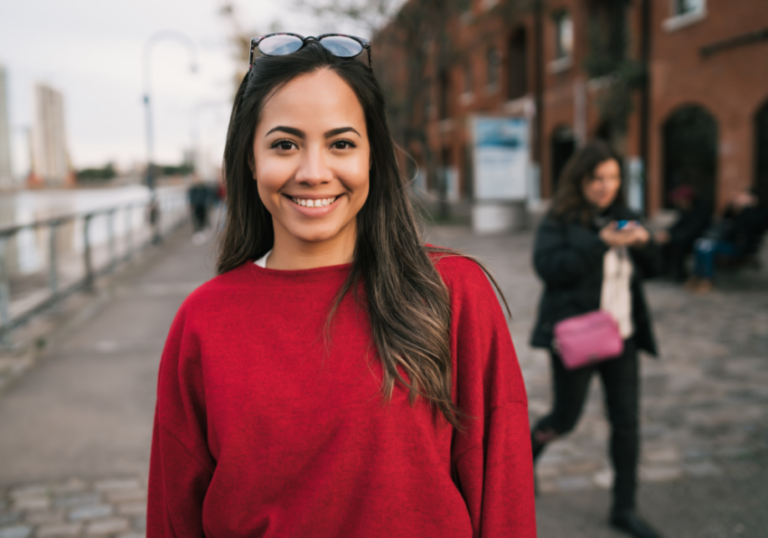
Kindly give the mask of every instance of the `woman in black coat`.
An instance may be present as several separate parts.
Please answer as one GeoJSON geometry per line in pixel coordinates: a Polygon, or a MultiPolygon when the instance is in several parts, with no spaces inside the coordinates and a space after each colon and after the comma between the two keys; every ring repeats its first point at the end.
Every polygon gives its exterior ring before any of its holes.
{"type": "Polygon", "coordinates": [[[639,517],[634,509],[639,451],[639,373],[637,351],[642,349],[656,356],[656,345],[641,280],[656,273],[659,265],[658,251],[649,233],[639,222],[639,217],[627,207],[621,194],[621,171],[618,156],[603,142],[592,142],[577,151],[567,164],[560,179],[551,210],[538,229],[534,249],[534,266],[545,287],[532,337],[532,346],[549,349],[551,356],[554,402],[551,412],[537,422],[532,431],[534,461],[538,458],[548,443],[572,430],[576,424],[582,411],[592,374],[599,374],[603,383],[608,416],[611,427],[610,452],[615,474],[610,522],[615,527],[639,538],[654,538],[661,536],[639,517]],[[553,327],[560,321],[596,310],[608,311],[617,322],[624,342],[623,355],[606,361],[572,370],[566,369],[560,357],[553,347],[553,327]]]}

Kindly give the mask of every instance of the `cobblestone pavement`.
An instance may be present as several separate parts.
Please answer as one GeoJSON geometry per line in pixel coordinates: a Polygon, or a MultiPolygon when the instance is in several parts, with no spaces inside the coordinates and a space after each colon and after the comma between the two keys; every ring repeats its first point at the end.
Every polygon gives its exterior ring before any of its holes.
{"type": "MultiPolygon", "coordinates": [[[[652,282],[646,285],[662,353],[661,360],[642,360],[642,428],[643,444],[640,501],[655,522],[678,538],[767,537],[768,517],[759,515],[768,498],[764,484],[768,476],[768,273],[765,269],[720,278],[718,291],[706,296],[693,296],[671,282],[652,282]]],[[[0,441],[0,460],[25,462],[26,468],[45,469],[37,474],[0,472],[0,538],[108,536],[125,538],[144,535],[146,472],[132,472],[146,457],[151,429],[151,406],[134,417],[123,417],[124,407],[113,404],[103,416],[136,423],[127,431],[141,439],[142,450],[129,457],[118,451],[93,463],[92,472],[74,454],[86,441],[62,451],[58,462],[48,463],[55,452],[38,446],[57,442],[32,436],[13,453],[4,453],[0,441]],[[114,470],[109,473],[109,461],[114,461],[114,470]]],[[[583,418],[574,433],[550,446],[538,468],[542,496],[537,501],[540,538],[605,538],[618,536],[604,525],[611,479],[607,454],[607,426],[603,416],[599,383],[595,380],[583,418]]],[[[531,233],[494,237],[473,237],[465,227],[432,228],[429,242],[461,249],[485,262],[499,281],[512,310],[511,329],[528,390],[531,421],[547,412],[550,403],[549,368],[546,354],[527,345],[541,287],[531,270],[531,233]]],[[[159,270],[161,285],[152,274],[137,283],[137,289],[173,295],[174,299],[193,282],[169,292],[166,288],[175,281],[178,270],[201,253],[186,246],[177,261],[159,270]]],[[[110,333],[109,312],[101,317],[98,343],[80,335],[62,347],[70,353],[90,346],[126,349],[139,337],[132,333],[122,339],[110,333]]],[[[0,409],[25,389],[22,383],[0,396],[0,409]]],[[[153,341],[136,352],[157,354],[161,342],[153,341]]],[[[44,361],[24,377],[30,377],[51,366],[44,361]]],[[[22,432],[19,424],[12,433],[5,422],[3,435],[22,432]]],[[[170,318],[156,323],[167,328],[170,318]]],[[[133,296],[129,288],[122,296],[133,296]]],[[[168,316],[164,310],[154,316],[168,316]]]]}
{"type": "Polygon", "coordinates": [[[77,478],[61,482],[20,486],[8,490],[0,496],[0,538],[104,536],[116,536],[120,538],[136,538],[144,536],[146,523],[146,481],[138,479],[112,479],[86,482],[77,478]]]}
{"type": "MultiPolygon", "coordinates": [[[[683,478],[723,475],[731,462],[743,460],[768,462],[768,274],[763,271],[747,270],[738,275],[725,275],[718,283],[721,288],[710,294],[699,296],[689,293],[678,284],[662,281],[646,283],[646,291],[653,315],[660,351],[660,360],[642,359],[642,455],[640,471],[641,481],[648,483],[669,481],[683,478]]],[[[433,230],[430,242],[459,249],[476,256],[489,267],[501,286],[512,310],[511,330],[528,391],[531,422],[548,412],[551,400],[549,361],[546,353],[527,346],[542,288],[531,266],[532,234],[526,233],[497,237],[473,237],[465,227],[442,227],[433,230]]],[[[608,426],[603,413],[601,388],[596,375],[581,422],[570,435],[553,443],[545,452],[537,468],[540,492],[569,491],[609,487],[613,480],[607,455],[608,426]]]]}

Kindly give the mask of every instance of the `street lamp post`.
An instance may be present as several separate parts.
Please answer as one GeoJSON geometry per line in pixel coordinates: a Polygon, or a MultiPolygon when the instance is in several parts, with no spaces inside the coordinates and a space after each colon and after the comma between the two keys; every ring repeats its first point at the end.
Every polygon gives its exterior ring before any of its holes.
{"type": "Polygon", "coordinates": [[[151,53],[156,43],[166,39],[173,39],[186,46],[190,54],[190,70],[193,74],[197,68],[197,49],[192,39],[180,32],[172,30],[164,30],[155,33],[147,39],[144,45],[143,57],[144,77],[144,94],[143,99],[145,110],[147,155],[147,185],[152,195],[154,195],[155,187],[154,152],[154,137],[152,115],[151,90],[151,53]]]}

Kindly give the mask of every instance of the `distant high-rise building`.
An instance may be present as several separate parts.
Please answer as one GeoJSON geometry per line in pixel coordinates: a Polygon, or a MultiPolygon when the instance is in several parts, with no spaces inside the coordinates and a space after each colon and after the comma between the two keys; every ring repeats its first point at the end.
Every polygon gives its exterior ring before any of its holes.
{"type": "Polygon", "coordinates": [[[32,181],[46,187],[59,187],[68,186],[68,182],[71,177],[65,131],[63,96],[60,92],[45,84],[39,83],[34,86],[34,121],[32,131],[32,181]]]}
{"type": "Polygon", "coordinates": [[[4,66],[0,65],[0,189],[4,189],[12,187],[13,183],[11,163],[11,146],[8,108],[8,96],[6,74],[4,66]]]}

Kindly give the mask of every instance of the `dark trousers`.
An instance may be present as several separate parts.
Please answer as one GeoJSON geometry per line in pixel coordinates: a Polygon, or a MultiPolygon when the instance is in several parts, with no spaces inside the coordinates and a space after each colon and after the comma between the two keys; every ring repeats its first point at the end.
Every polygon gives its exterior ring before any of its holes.
{"type": "Polygon", "coordinates": [[[195,232],[203,231],[207,226],[207,221],[208,213],[206,205],[194,205],[192,214],[193,220],[193,228],[195,232]]]}
{"type": "Polygon", "coordinates": [[[537,440],[537,432],[548,433],[561,436],[572,430],[577,423],[583,409],[592,375],[596,372],[600,375],[604,389],[607,417],[611,425],[610,454],[615,474],[613,492],[614,510],[634,509],[637,480],[637,469],[639,454],[639,375],[637,351],[633,339],[625,341],[624,353],[621,357],[575,370],[565,369],[559,356],[551,353],[554,404],[552,411],[535,425],[532,432],[534,463],[548,443],[537,440]]]}

